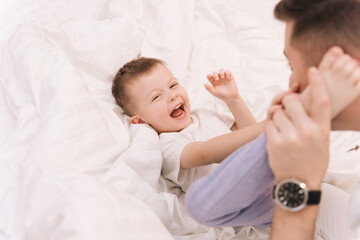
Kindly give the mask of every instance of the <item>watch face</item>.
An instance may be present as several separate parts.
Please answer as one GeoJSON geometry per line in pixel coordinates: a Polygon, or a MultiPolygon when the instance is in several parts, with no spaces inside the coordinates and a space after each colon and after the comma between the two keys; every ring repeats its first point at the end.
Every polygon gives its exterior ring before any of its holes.
{"type": "Polygon", "coordinates": [[[297,211],[305,207],[307,200],[307,193],[305,189],[305,186],[302,186],[302,183],[293,181],[287,181],[278,185],[276,189],[276,194],[275,192],[277,202],[284,208],[291,211],[297,211]]]}
{"type": "Polygon", "coordinates": [[[305,196],[304,190],[298,185],[299,184],[289,182],[280,186],[278,193],[278,197],[280,201],[283,205],[291,208],[295,208],[299,206],[304,202],[305,196]]]}

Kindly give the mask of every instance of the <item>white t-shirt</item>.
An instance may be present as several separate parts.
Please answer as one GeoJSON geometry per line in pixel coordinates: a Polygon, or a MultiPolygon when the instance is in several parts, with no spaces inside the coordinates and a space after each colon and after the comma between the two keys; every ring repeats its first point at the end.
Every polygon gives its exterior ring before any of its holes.
{"type": "Polygon", "coordinates": [[[164,177],[172,181],[176,184],[181,187],[184,192],[186,192],[189,186],[200,177],[208,175],[218,164],[214,164],[188,169],[180,169],[180,158],[183,150],[186,145],[191,142],[202,141],[206,141],[217,136],[231,132],[230,128],[234,124],[234,120],[228,116],[204,109],[197,109],[192,112],[191,116],[194,122],[186,128],[179,132],[160,133],[160,144],[163,158],[162,173],[164,177]]]}

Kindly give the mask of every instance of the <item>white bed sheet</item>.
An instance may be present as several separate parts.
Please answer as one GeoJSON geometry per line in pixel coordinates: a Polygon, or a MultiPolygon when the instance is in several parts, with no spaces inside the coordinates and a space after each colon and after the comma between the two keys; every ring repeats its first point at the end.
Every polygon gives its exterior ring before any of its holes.
{"type": "MultiPolygon", "coordinates": [[[[207,73],[223,68],[229,68],[235,76],[240,92],[258,120],[262,120],[273,95],[287,88],[287,79],[290,73],[285,59],[282,54],[284,25],[273,18],[272,10],[277,0],[238,0],[224,1],[190,0],[186,1],[162,0],[153,1],[137,0],[61,0],[57,1],[33,0],[18,0],[7,4],[5,21],[1,23],[0,76],[0,239],[226,239],[267,239],[268,230],[247,226],[240,228],[212,228],[200,225],[190,217],[185,208],[183,194],[160,175],[162,161],[157,135],[150,127],[139,125],[131,126],[119,107],[115,104],[110,92],[112,78],[120,66],[138,55],[161,58],[167,62],[169,67],[188,91],[193,107],[205,107],[229,113],[224,104],[212,97],[203,87],[207,73]]],[[[326,180],[350,192],[360,172],[359,151],[347,152],[350,148],[360,144],[359,133],[333,133],[331,152],[332,156],[326,180]]]]}

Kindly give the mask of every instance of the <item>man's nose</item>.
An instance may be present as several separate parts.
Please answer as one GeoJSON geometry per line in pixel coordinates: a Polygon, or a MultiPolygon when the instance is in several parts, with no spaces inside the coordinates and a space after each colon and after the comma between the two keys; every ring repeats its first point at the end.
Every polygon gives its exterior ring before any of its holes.
{"type": "Polygon", "coordinates": [[[289,89],[293,89],[291,88],[295,85],[293,84],[296,84],[296,82],[292,74],[291,75],[289,78],[289,89]]]}

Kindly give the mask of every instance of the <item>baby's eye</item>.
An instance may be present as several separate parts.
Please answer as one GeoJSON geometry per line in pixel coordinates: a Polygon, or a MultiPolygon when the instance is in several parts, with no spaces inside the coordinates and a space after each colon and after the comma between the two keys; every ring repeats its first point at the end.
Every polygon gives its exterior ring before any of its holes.
{"type": "Polygon", "coordinates": [[[177,85],[178,85],[178,83],[174,83],[172,84],[171,84],[170,88],[172,88],[177,85]]]}
{"type": "Polygon", "coordinates": [[[152,102],[156,100],[160,95],[156,95],[152,98],[152,102]]]}

